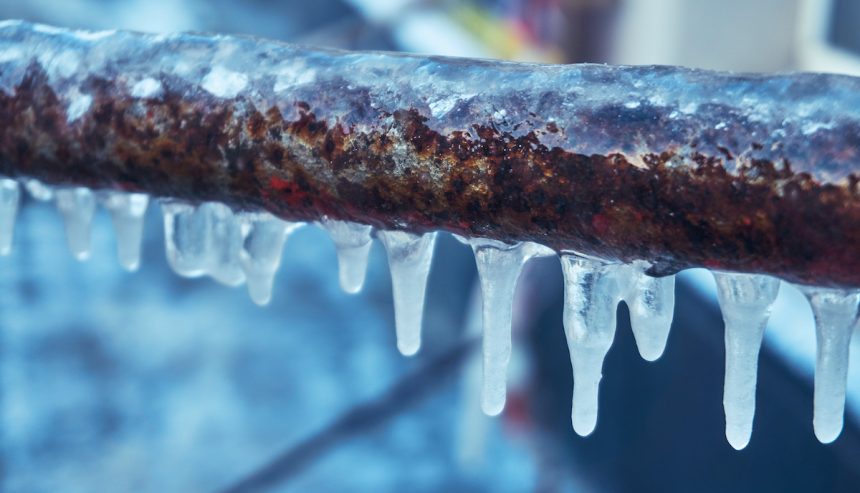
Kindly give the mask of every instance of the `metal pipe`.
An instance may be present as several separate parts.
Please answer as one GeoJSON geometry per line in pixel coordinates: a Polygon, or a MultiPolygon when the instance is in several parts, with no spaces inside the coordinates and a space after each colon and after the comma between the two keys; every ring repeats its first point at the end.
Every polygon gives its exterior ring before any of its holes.
{"type": "Polygon", "coordinates": [[[142,191],[157,196],[220,201],[240,209],[264,209],[286,219],[312,220],[325,216],[370,224],[384,229],[439,230],[506,241],[529,241],[611,260],[652,262],[651,274],[664,275],[689,267],[771,274],[797,283],[860,288],[860,196],[857,189],[860,154],[860,78],[821,74],[752,75],[720,73],[671,67],[619,67],[600,65],[545,65],[380,53],[355,53],[303,47],[245,37],[71,31],[16,21],[0,24],[0,173],[58,184],[142,191]]]}

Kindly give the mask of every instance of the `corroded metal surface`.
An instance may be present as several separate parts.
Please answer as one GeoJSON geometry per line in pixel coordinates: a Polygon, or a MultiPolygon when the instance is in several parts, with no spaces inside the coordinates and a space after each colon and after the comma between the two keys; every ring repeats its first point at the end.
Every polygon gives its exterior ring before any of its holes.
{"type": "Polygon", "coordinates": [[[649,259],[655,275],[695,266],[734,271],[766,273],[807,284],[860,287],[860,196],[857,188],[860,153],[860,79],[823,74],[737,75],[667,67],[555,66],[313,49],[247,38],[190,35],[152,36],[121,32],[74,32],[8,21],[0,27],[0,174],[38,178],[50,183],[133,190],[198,201],[217,200],[242,209],[266,209],[286,219],[315,219],[325,215],[391,229],[438,230],[511,241],[526,240],[613,260],[649,259]]]}

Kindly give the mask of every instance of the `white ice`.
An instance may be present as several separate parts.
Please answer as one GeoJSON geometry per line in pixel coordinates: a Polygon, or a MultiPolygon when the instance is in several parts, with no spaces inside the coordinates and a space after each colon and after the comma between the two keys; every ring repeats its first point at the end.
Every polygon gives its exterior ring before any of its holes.
{"type": "Polygon", "coordinates": [[[379,231],[378,236],[387,252],[392,283],[397,341],[398,348],[402,354],[409,356],[417,353],[421,344],[421,331],[426,287],[436,239],[436,232],[420,235],[399,231],[379,231]]]}
{"type": "Polygon", "coordinates": [[[13,240],[15,222],[20,200],[20,187],[17,181],[7,178],[0,178],[0,255],[8,255],[11,251],[13,240]]]}
{"type": "Polygon", "coordinates": [[[360,292],[363,286],[368,263],[368,258],[372,242],[371,234],[372,230],[371,226],[345,221],[333,220],[326,218],[320,221],[320,226],[328,232],[336,248],[339,265],[339,279],[342,289],[346,292],[352,294],[360,292]]]}
{"type": "Polygon", "coordinates": [[[644,274],[648,264],[635,262],[637,263],[614,267],[622,297],[628,305],[632,330],[640,354],[646,361],[655,361],[662,355],[665,349],[674,314],[675,288],[675,276],[655,277],[644,274]]]}
{"type": "Polygon", "coordinates": [[[240,264],[246,277],[249,295],[253,302],[259,305],[266,305],[271,301],[274,278],[281,262],[283,247],[290,233],[304,224],[300,222],[286,222],[266,213],[250,213],[242,216],[242,231],[243,243],[239,256],[240,264]]]}
{"type": "Polygon", "coordinates": [[[564,254],[561,259],[565,282],[564,325],[572,365],[574,381],[571,418],[574,430],[581,436],[586,436],[593,432],[596,425],[598,408],[598,393],[604,359],[613,341],[616,327],[616,308],[622,297],[619,287],[617,267],[574,255],[564,254]]]}
{"type": "Polygon", "coordinates": [[[500,414],[506,402],[506,382],[507,368],[511,355],[511,337],[512,307],[515,288],[524,263],[532,257],[555,254],[544,246],[529,242],[510,245],[494,240],[476,238],[467,240],[474,252],[482,290],[483,322],[483,368],[482,409],[489,416],[500,414]]]}
{"type": "Polygon", "coordinates": [[[44,184],[38,180],[34,179],[26,179],[22,181],[25,188],[32,198],[39,201],[47,201],[52,200],[54,196],[53,189],[49,186],[44,184]]]}
{"type": "Polygon", "coordinates": [[[842,430],[849,359],[849,344],[857,321],[860,292],[834,289],[804,287],[803,290],[810,302],[815,320],[817,345],[814,384],[814,433],[821,443],[830,443],[838,437],[842,430]]]}
{"type": "Polygon", "coordinates": [[[149,201],[147,194],[109,191],[102,193],[100,197],[103,205],[110,213],[116,235],[117,247],[117,255],[120,265],[128,271],[136,271],[140,263],[141,245],[143,237],[144,217],[149,201]]]}
{"type": "Polygon", "coordinates": [[[73,256],[80,261],[86,260],[90,254],[90,241],[92,220],[96,207],[96,201],[95,196],[91,190],[81,187],[61,188],[56,190],[55,196],[57,207],[63,217],[68,245],[73,256]]]}
{"type": "Polygon", "coordinates": [[[779,290],[780,280],[769,276],[735,273],[715,273],[718,297],[725,325],[725,342],[726,354],[724,392],[723,402],[726,420],[726,436],[731,446],[738,450],[745,448],[750,439],[755,411],[755,402],[758,359],[763,336],[773,305],[779,290]]]}
{"type": "Polygon", "coordinates": [[[245,275],[240,262],[240,252],[243,247],[243,240],[240,220],[229,207],[222,203],[203,203],[199,208],[206,210],[210,218],[209,259],[207,269],[207,274],[218,282],[230,286],[238,286],[245,282],[245,275]]]}

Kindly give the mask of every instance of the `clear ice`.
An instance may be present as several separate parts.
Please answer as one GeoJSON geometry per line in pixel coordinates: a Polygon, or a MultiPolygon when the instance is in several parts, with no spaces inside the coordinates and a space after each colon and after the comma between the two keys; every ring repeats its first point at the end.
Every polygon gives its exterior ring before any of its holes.
{"type": "Polygon", "coordinates": [[[758,359],[764,331],[780,286],[779,280],[770,276],[736,273],[715,273],[718,297],[725,325],[725,347],[726,351],[724,393],[723,402],[726,420],[726,437],[731,446],[738,450],[745,448],[749,442],[754,419],[758,359]]]}
{"type": "Polygon", "coordinates": [[[8,255],[11,251],[13,240],[15,222],[20,200],[20,187],[17,181],[7,178],[0,178],[0,255],[8,255]]]}
{"type": "Polygon", "coordinates": [[[63,217],[68,245],[73,256],[80,261],[86,260],[90,254],[90,246],[91,226],[96,207],[96,199],[94,194],[91,190],[81,187],[56,189],[55,196],[57,207],[63,217]]]}
{"type": "Polygon", "coordinates": [[[419,350],[421,343],[421,333],[426,289],[436,238],[436,232],[419,235],[400,231],[379,231],[377,235],[386,249],[391,276],[397,341],[397,347],[402,354],[407,356],[414,355],[419,350]]]}
{"type": "Polygon", "coordinates": [[[283,247],[289,235],[304,224],[300,222],[289,222],[283,221],[267,213],[250,213],[243,216],[241,228],[243,240],[242,247],[239,253],[239,261],[246,278],[248,293],[253,302],[259,305],[266,305],[271,301],[274,278],[281,262],[283,247]]]}
{"type": "Polygon", "coordinates": [[[599,384],[602,377],[603,362],[613,342],[616,326],[616,307],[623,297],[618,283],[619,273],[615,266],[570,254],[562,254],[561,261],[564,277],[564,308],[563,319],[574,378],[571,419],[574,431],[583,437],[593,433],[597,421],[599,384]]]}
{"type": "Polygon", "coordinates": [[[196,277],[208,275],[224,285],[237,286],[245,282],[245,274],[240,263],[240,254],[243,244],[241,220],[228,206],[220,203],[208,202],[196,205],[175,201],[164,201],[161,206],[164,215],[165,243],[168,261],[175,272],[186,277],[196,277]]]}
{"type": "Polygon", "coordinates": [[[136,271],[140,265],[141,245],[143,237],[144,218],[150,198],[145,194],[118,192],[111,191],[100,194],[101,202],[105,208],[109,211],[116,234],[118,260],[121,266],[128,271],[136,271]]]}
{"type": "Polygon", "coordinates": [[[551,250],[537,244],[528,242],[511,245],[494,240],[475,238],[466,241],[473,249],[482,291],[483,337],[483,379],[481,404],[484,412],[491,416],[501,413],[506,402],[506,382],[507,368],[511,355],[511,336],[512,308],[514,293],[522,268],[526,261],[533,257],[554,254],[551,250]]]}
{"type": "Polygon", "coordinates": [[[816,288],[802,288],[812,307],[816,328],[816,364],[814,382],[814,416],[813,420],[815,436],[823,443],[830,443],[838,437],[842,430],[846,390],[850,341],[857,322],[860,292],[834,289],[816,288]]]}
{"type": "MultiPolygon", "coordinates": [[[[599,390],[603,364],[615,336],[617,303],[624,301],[628,305],[633,332],[640,355],[651,362],[659,358],[665,350],[674,310],[674,276],[655,278],[646,274],[649,263],[614,264],[564,251],[560,258],[564,277],[564,326],[574,378],[571,419],[575,432],[586,437],[596,428],[599,390]]],[[[162,201],[167,259],[174,271],[185,277],[208,276],[231,287],[246,283],[250,298],[259,305],[270,303],[275,275],[280,265],[283,247],[290,234],[305,223],[284,221],[266,213],[240,213],[221,203],[192,204],[173,200],[162,201]]],[[[758,359],[763,336],[781,281],[764,275],[715,272],[718,296],[725,324],[726,366],[723,404],[726,418],[726,438],[736,450],[749,444],[754,417],[758,359]]],[[[110,212],[117,235],[117,254],[120,264],[130,272],[139,267],[144,216],[150,199],[146,194],[112,191],[94,192],[82,187],[51,187],[33,179],[16,180],[0,177],[0,256],[10,253],[22,186],[36,201],[54,200],[64,220],[69,248],[79,261],[89,257],[91,223],[98,201],[110,212]]],[[[457,238],[473,248],[481,286],[483,334],[481,408],[488,415],[498,415],[505,406],[507,369],[512,353],[511,329],[513,297],[523,266],[530,258],[556,254],[548,248],[531,242],[508,244],[487,238],[457,238]]],[[[814,401],[814,427],[817,438],[825,444],[837,439],[843,425],[850,338],[857,324],[860,292],[801,286],[812,307],[816,325],[817,354],[814,401]]],[[[415,234],[399,231],[379,231],[377,235],[387,252],[391,275],[398,349],[405,355],[414,355],[420,348],[426,289],[437,233],[415,234]]],[[[323,218],[318,224],[329,233],[337,249],[340,285],[347,293],[359,293],[364,282],[373,230],[371,226],[323,218]]]]}
{"type": "Polygon", "coordinates": [[[640,354],[646,361],[655,361],[662,355],[665,349],[674,313],[675,285],[675,276],[653,277],[645,274],[648,263],[637,263],[615,266],[617,280],[623,289],[621,295],[628,306],[632,331],[640,354]]]}
{"type": "Polygon", "coordinates": [[[360,292],[363,286],[367,268],[370,249],[372,245],[372,226],[345,221],[333,220],[325,218],[318,223],[328,232],[336,248],[339,265],[339,279],[342,289],[346,292],[352,294],[360,292]]]}

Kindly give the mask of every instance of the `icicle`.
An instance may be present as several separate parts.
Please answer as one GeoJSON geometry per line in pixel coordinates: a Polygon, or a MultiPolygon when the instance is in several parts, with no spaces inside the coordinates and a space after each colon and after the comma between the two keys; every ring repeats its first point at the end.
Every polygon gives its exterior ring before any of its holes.
{"type": "Polygon", "coordinates": [[[245,282],[245,275],[240,262],[240,252],[243,246],[243,239],[241,229],[241,222],[229,207],[223,204],[211,202],[202,204],[200,208],[209,216],[209,238],[208,242],[209,254],[209,260],[206,269],[208,275],[220,283],[230,286],[237,286],[245,282]]]}
{"type": "Polygon", "coordinates": [[[392,282],[397,340],[397,346],[401,353],[408,356],[414,354],[419,350],[421,342],[421,329],[426,287],[437,233],[419,235],[398,231],[380,231],[378,235],[387,252],[392,282]]]}
{"type": "Polygon", "coordinates": [[[304,224],[299,222],[293,223],[283,221],[267,213],[249,214],[244,216],[242,225],[243,247],[239,255],[240,264],[246,276],[249,295],[253,302],[259,305],[267,305],[271,300],[274,277],[281,261],[283,246],[290,233],[304,224]]]}
{"type": "Polygon", "coordinates": [[[483,318],[483,368],[482,409],[488,416],[497,415],[503,410],[506,398],[506,373],[511,354],[511,332],[513,296],[522,267],[527,260],[533,257],[554,254],[552,250],[534,243],[519,243],[512,245],[489,239],[474,238],[464,241],[472,246],[475,257],[482,290],[483,318]]]}
{"type": "Polygon", "coordinates": [[[803,287],[803,290],[810,302],[815,319],[816,329],[817,355],[814,384],[814,432],[821,443],[829,443],[836,439],[842,431],[846,389],[850,339],[857,320],[858,301],[860,301],[860,292],[831,289],[803,287]]]}
{"type": "Polygon", "coordinates": [[[604,359],[613,341],[616,327],[616,307],[621,298],[616,277],[616,266],[606,265],[574,255],[562,255],[561,259],[565,282],[564,325],[572,364],[574,384],[572,402],[572,422],[574,430],[583,437],[592,433],[596,425],[598,406],[598,393],[604,359]]]}
{"type": "Polygon", "coordinates": [[[54,193],[51,187],[35,179],[24,179],[23,184],[28,193],[36,200],[41,201],[48,201],[53,199],[54,193]]]}
{"type": "Polygon", "coordinates": [[[68,245],[73,256],[79,261],[86,260],[90,254],[90,245],[91,225],[96,206],[95,195],[89,189],[81,187],[58,189],[55,194],[57,207],[64,219],[66,233],[68,245]]]}
{"type": "Polygon", "coordinates": [[[768,276],[750,274],[724,273],[715,272],[719,300],[725,325],[725,339],[726,355],[724,393],[723,402],[726,419],[726,436],[731,446],[738,450],[747,446],[751,434],[754,415],[758,359],[764,331],[779,289],[779,280],[768,276]]]}
{"type": "Polygon", "coordinates": [[[657,278],[645,274],[643,267],[635,264],[625,269],[619,269],[628,271],[628,292],[624,297],[629,309],[631,325],[637,347],[642,358],[648,361],[655,361],[662,355],[665,349],[674,313],[674,295],[675,276],[669,276],[657,278]]]}
{"type": "Polygon", "coordinates": [[[110,214],[116,235],[117,249],[117,254],[120,265],[128,271],[136,271],[140,263],[140,255],[144,223],[144,217],[148,204],[149,199],[147,195],[139,193],[111,192],[102,193],[101,201],[110,214]]]}
{"type": "Polygon", "coordinates": [[[372,242],[371,234],[372,230],[371,226],[344,221],[326,219],[320,220],[320,225],[328,232],[336,247],[339,265],[339,278],[342,289],[346,292],[352,294],[360,292],[363,285],[366,273],[369,253],[372,242]]]}
{"type": "Polygon", "coordinates": [[[0,178],[0,255],[8,255],[11,251],[13,240],[15,221],[19,205],[20,197],[20,188],[18,182],[12,179],[6,178],[0,178]]]}
{"type": "Polygon", "coordinates": [[[161,204],[164,217],[165,241],[166,252],[169,265],[178,274],[185,277],[198,277],[207,273],[209,250],[209,220],[206,211],[187,203],[175,201],[165,201],[161,204]]]}

